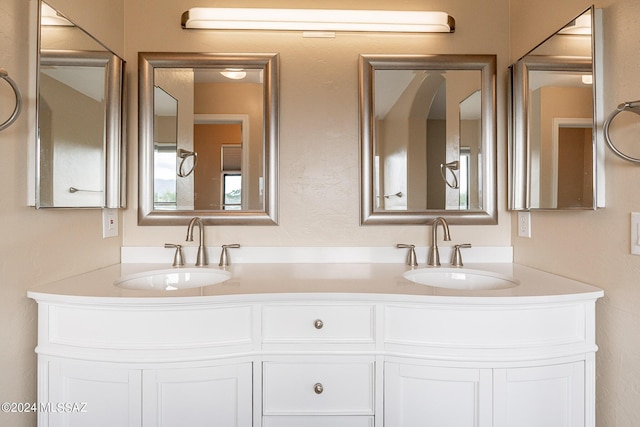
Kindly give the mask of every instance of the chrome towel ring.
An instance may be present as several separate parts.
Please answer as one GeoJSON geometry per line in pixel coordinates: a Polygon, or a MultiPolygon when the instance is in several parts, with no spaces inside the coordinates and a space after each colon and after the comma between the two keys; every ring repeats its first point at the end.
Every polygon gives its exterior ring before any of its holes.
{"type": "Polygon", "coordinates": [[[604,132],[604,136],[607,144],[615,154],[624,159],[628,161],[636,163],[640,163],[640,158],[636,158],[628,155],[622,152],[615,146],[611,140],[609,133],[609,128],[611,123],[616,116],[620,113],[624,111],[629,111],[634,113],[640,115],[640,100],[636,101],[632,101],[623,103],[618,106],[609,116],[606,120],[603,128],[604,132]]]}
{"type": "Polygon", "coordinates": [[[186,177],[190,175],[195,169],[197,165],[198,157],[197,152],[183,149],[178,149],[177,156],[182,159],[179,166],[177,174],[178,177],[186,177]],[[193,164],[189,170],[185,172],[184,167],[185,162],[189,157],[193,157],[193,164]]]}
{"type": "Polygon", "coordinates": [[[458,179],[455,173],[455,171],[459,170],[459,161],[456,160],[445,164],[440,164],[440,172],[442,177],[444,181],[450,188],[454,189],[458,189],[459,187],[458,179]],[[450,182],[447,176],[446,170],[450,171],[453,177],[453,183],[450,182]]]}
{"type": "Polygon", "coordinates": [[[0,125],[0,131],[5,129],[15,122],[19,115],[22,107],[22,97],[19,89],[15,82],[9,77],[8,72],[4,68],[0,68],[0,78],[6,80],[12,88],[14,92],[16,98],[16,102],[14,110],[10,117],[6,121],[0,125]]]}

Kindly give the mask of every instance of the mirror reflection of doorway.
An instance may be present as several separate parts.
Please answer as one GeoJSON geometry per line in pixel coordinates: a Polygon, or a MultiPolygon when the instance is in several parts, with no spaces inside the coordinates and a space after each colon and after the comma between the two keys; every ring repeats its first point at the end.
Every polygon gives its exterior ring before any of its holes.
{"type": "Polygon", "coordinates": [[[237,177],[241,172],[242,123],[195,123],[194,128],[194,149],[201,158],[208,159],[205,163],[208,167],[198,168],[194,177],[194,206],[196,210],[217,210],[224,209],[225,201],[230,198],[224,196],[225,182],[225,176],[231,172],[237,177]],[[238,150],[229,150],[224,147],[238,147],[238,150]],[[223,155],[227,152],[231,155],[223,155]]]}
{"type": "Polygon", "coordinates": [[[557,164],[554,168],[557,208],[570,208],[590,206],[593,204],[593,169],[590,165],[593,161],[592,119],[555,119],[553,124],[554,130],[554,142],[557,164]]]}

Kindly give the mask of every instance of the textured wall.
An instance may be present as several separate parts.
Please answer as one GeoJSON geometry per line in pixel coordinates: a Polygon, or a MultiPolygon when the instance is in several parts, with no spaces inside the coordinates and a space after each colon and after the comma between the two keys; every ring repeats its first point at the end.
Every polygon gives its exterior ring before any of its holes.
{"type": "MultiPolygon", "coordinates": [[[[606,208],[595,212],[532,212],[532,239],[519,238],[514,225],[512,238],[517,262],[590,283],[605,289],[605,296],[597,305],[597,340],[600,348],[597,359],[597,426],[626,427],[640,425],[640,390],[637,386],[640,382],[640,311],[637,306],[640,299],[640,257],[630,255],[630,211],[640,211],[640,167],[617,158],[607,149],[606,158],[606,208]]],[[[618,103],[637,99],[640,95],[640,83],[637,77],[640,64],[640,46],[637,41],[640,33],[637,21],[640,16],[640,3],[636,0],[607,0],[596,3],[596,7],[603,7],[604,27],[604,110],[607,115],[618,103]]],[[[512,38],[511,58],[517,58],[592,3],[584,0],[542,0],[535,2],[527,0],[511,0],[512,38]]],[[[637,144],[637,118],[635,132],[611,132],[618,143],[630,147],[637,144]]],[[[635,156],[640,156],[640,151],[636,147],[635,156]]]]}
{"type": "MultiPolygon", "coordinates": [[[[27,206],[27,150],[29,135],[29,116],[34,115],[32,95],[28,90],[30,65],[29,26],[31,21],[30,8],[35,5],[35,0],[3,0],[0,6],[0,67],[5,68],[17,83],[25,97],[24,110],[15,124],[0,133],[0,144],[2,151],[0,158],[0,180],[3,184],[0,190],[0,343],[0,402],[36,402],[36,357],[34,352],[37,331],[35,302],[26,297],[27,288],[118,262],[121,238],[102,239],[101,214],[100,210],[36,210],[27,206]]],[[[35,425],[35,414],[0,413],[0,425],[18,427],[35,425]]],[[[4,83],[0,81],[0,117],[4,120],[13,109],[13,95],[4,83]]],[[[111,21],[116,29],[122,17],[104,12],[99,18],[103,25],[111,21]]],[[[102,0],[92,2],[96,7],[118,5],[123,1],[102,0]]],[[[123,51],[122,35],[111,38],[121,44],[112,48],[123,51]]]]}
{"type": "MultiPolygon", "coordinates": [[[[498,55],[498,134],[500,210],[500,224],[496,226],[470,226],[452,227],[452,239],[458,243],[469,241],[476,245],[508,246],[510,242],[510,216],[505,212],[506,176],[506,95],[505,84],[508,53],[508,1],[434,0],[427,5],[421,0],[389,1],[330,0],[322,3],[322,8],[437,9],[445,10],[455,17],[457,25],[455,34],[407,35],[355,35],[339,34],[333,39],[303,38],[299,32],[271,33],[221,32],[182,30],[179,24],[181,14],[194,4],[187,1],[161,0],[138,0],[126,2],[126,44],[131,94],[137,90],[136,59],[137,51],[254,52],[279,53],[281,70],[280,145],[280,225],[276,227],[207,227],[207,245],[214,246],[232,241],[251,246],[390,246],[402,242],[426,245],[428,235],[426,226],[361,227],[359,223],[358,54],[403,53],[426,54],[445,53],[498,55]]],[[[129,107],[129,171],[129,206],[124,219],[124,246],[157,246],[167,242],[184,241],[184,227],[138,227],[136,206],[137,188],[137,105],[135,96],[131,96],[129,107]]],[[[319,7],[316,1],[273,0],[267,3],[271,7],[319,7]]],[[[264,2],[225,0],[214,4],[220,7],[266,6],[264,2]]]]}

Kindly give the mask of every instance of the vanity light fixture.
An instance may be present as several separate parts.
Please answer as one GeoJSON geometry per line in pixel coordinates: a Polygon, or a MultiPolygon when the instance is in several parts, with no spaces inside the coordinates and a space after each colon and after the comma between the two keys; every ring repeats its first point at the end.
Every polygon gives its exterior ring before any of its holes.
{"type": "Polygon", "coordinates": [[[227,78],[234,80],[240,80],[245,78],[247,74],[242,68],[228,68],[223,71],[220,72],[220,74],[227,78]]]}
{"type": "Polygon", "coordinates": [[[330,31],[430,33],[434,32],[451,33],[455,31],[455,20],[445,12],[431,11],[409,11],[297,9],[235,8],[192,8],[183,13],[181,22],[184,29],[252,30],[330,31]]]}

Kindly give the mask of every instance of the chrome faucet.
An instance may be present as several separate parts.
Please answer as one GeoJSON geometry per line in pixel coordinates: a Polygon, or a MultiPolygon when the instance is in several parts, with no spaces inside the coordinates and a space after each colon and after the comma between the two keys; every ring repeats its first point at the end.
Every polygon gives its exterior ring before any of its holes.
{"type": "Polygon", "coordinates": [[[199,217],[195,217],[190,220],[188,227],[186,241],[193,241],[193,231],[194,225],[198,225],[199,229],[199,244],[198,248],[196,261],[195,265],[198,267],[204,266],[208,264],[207,259],[206,253],[206,249],[204,245],[205,237],[204,226],[202,221],[199,217]]]}
{"type": "Polygon", "coordinates": [[[432,240],[431,247],[429,248],[427,265],[432,266],[440,266],[439,252],[437,244],[437,229],[439,224],[442,225],[443,230],[444,234],[444,241],[451,241],[450,234],[448,224],[444,217],[437,217],[432,224],[432,240]]]}
{"type": "Polygon", "coordinates": [[[230,265],[230,259],[228,253],[228,248],[240,248],[240,244],[225,244],[227,245],[222,245],[222,247],[219,264],[217,264],[221,267],[225,267],[230,265]]]}

